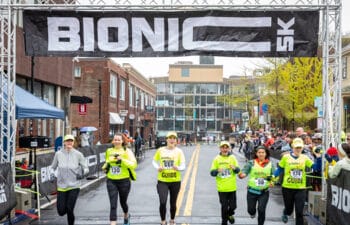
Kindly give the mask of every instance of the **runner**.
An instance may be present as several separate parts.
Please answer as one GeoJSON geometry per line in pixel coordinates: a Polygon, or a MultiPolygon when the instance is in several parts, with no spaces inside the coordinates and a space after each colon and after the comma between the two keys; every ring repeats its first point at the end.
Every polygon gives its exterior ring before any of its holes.
{"type": "Polygon", "coordinates": [[[73,148],[74,142],[74,135],[66,135],[64,138],[64,148],[56,152],[51,166],[53,170],[57,170],[57,210],[59,215],[63,216],[67,214],[68,225],[74,225],[75,218],[74,213],[74,209],[80,190],[80,180],[89,173],[89,169],[86,161],[82,153],[73,148]]]}
{"type": "Polygon", "coordinates": [[[130,179],[136,179],[134,172],[134,170],[137,166],[137,162],[133,153],[129,148],[127,148],[121,133],[115,134],[112,143],[115,146],[106,150],[106,162],[102,168],[107,174],[107,189],[110,202],[110,225],[117,225],[117,215],[118,193],[120,200],[120,204],[124,213],[124,225],[130,225],[130,216],[127,201],[131,186],[130,179]]]}
{"type": "Polygon", "coordinates": [[[227,225],[228,220],[232,225],[235,221],[234,214],[237,206],[236,191],[237,187],[236,182],[236,174],[240,172],[240,169],[236,158],[231,154],[230,147],[230,143],[226,141],[221,141],[220,145],[220,153],[214,159],[211,166],[210,172],[211,176],[216,177],[216,184],[220,202],[221,206],[221,214],[222,220],[221,225],[227,225]]]}
{"type": "Polygon", "coordinates": [[[239,178],[244,178],[249,174],[248,188],[247,193],[247,197],[248,213],[250,214],[251,218],[255,218],[256,210],[258,210],[258,225],[263,225],[265,221],[266,209],[267,204],[269,199],[269,187],[273,187],[273,173],[275,169],[273,165],[269,159],[271,153],[263,146],[258,146],[254,152],[254,159],[249,161],[244,167],[239,175],[239,178]]]}
{"type": "Polygon", "coordinates": [[[284,209],[282,217],[282,221],[287,224],[288,220],[288,215],[291,215],[293,211],[293,206],[295,209],[296,225],[304,225],[303,212],[304,206],[306,198],[306,175],[305,171],[307,167],[317,170],[321,170],[320,169],[322,162],[320,153],[315,153],[317,160],[315,160],[315,164],[312,160],[302,153],[304,146],[304,141],[300,138],[295,138],[292,143],[292,152],[288,154],[283,155],[278,165],[278,169],[275,171],[274,176],[278,177],[283,170],[284,174],[282,185],[282,191],[284,203],[284,209]]]}
{"type": "Polygon", "coordinates": [[[169,225],[175,225],[176,204],[177,198],[181,185],[181,175],[180,171],[185,170],[185,158],[183,152],[180,148],[176,147],[177,143],[177,132],[168,132],[166,136],[167,146],[159,148],[156,152],[153,159],[153,166],[157,169],[158,173],[158,177],[157,190],[159,196],[159,200],[160,204],[159,209],[161,220],[161,225],[166,225],[166,208],[168,192],[170,193],[170,218],[169,225]]]}

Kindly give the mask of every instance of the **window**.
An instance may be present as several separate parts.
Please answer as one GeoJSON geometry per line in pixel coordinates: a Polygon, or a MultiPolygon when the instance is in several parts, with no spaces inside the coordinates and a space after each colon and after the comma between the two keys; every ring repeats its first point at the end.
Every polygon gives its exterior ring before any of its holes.
{"type": "Polygon", "coordinates": [[[110,96],[114,98],[118,97],[117,96],[116,94],[117,92],[117,79],[116,75],[112,74],[110,76],[110,96]]]}
{"type": "Polygon", "coordinates": [[[134,90],[133,86],[131,85],[129,85],[129,106],[133,106],[133,100],[134,98],[133,99],[134,94],[133,90],[134,90]]]}
{"type": "Polygon", "coordinates": [[[345,79],[347,78],[347,57],[344,57],[342,61],[342,78],[345,79]]]}
{"type": "Polygon", "coordinates": [[[184,77],[189,77],[190,73],[189,72],[189,68],[182,68],[181,71],[181,76],[184,77]]]}
{"type": "Polygon", "coordinates": [[[53,85],[45,84],[43,86],[43,100],[44,100],[49,103],[53,105],[55,105],[55,87],[53,85]]]}
{"type": "Polygon", "coordinates": [[[75,78],[80,77],[81,77],[81,67],[79,66],[74,66],[74,77],[77,77],[75,78]]]}
{"type": "Polygon", "coordinates": [[[125,100],[125,81],[122,79],[120,79],[120,90],[119,88],[120,92],[119,94],[120,96],[120,100],[125,100]]]}

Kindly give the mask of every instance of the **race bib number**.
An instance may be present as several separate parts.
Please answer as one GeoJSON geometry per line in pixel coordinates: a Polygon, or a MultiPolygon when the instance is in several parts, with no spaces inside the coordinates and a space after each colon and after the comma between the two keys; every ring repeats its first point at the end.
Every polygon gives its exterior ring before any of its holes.
{"type": "Polygon", "coordinates": [[[291,170],[290,174],[292,178],[299,179],[303,178],[302,177],[302,171],[300,170],[291,170]]]}
{"type": "Polygon", "coordinates": [[[266,184],[266,180],[263,178],[256,178],[255,181],[255,185],[259,187],[265,186],[266,184]]]}
{"type": "Polygon", "coordinates": [[[224,169],[221,173],[221,178],[226,178],[230,177],[231,173],[230,174],[230,169],[224,169]]]}
{"type": "Polygon", "coordinates": [[[164,160],[163,162],[165,170],[166,169],[172,169],[174,165],[174,160],[164,160]]]}
{"type": "Polygon", "coordinates": [[[112,168],[111,166],[111,173],[114,175],[119,175],[121,172],[121,168],[117,166],[113,166],[112,168]]]}

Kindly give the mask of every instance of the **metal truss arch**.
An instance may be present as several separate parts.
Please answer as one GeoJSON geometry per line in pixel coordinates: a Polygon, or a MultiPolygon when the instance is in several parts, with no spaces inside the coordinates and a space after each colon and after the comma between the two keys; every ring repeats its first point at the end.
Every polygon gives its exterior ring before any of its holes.
{"type": "Polygon", "coordinates": [[[243,11],[256,10],[266,11],[281,10],[292,11],[315,10],[320,11],[322,20],[320,26],[320,46],[322,46],[323,70],[323,123],[324,147],[326,148],[331,143],[336,144],[340,142],[341,120],[340,112],[341,96],[341,11],[342,6],[341,0],[131,0],[41,0],[37,1],[31,0],[0,0],[0,62],[1,80],[0,103],[1,117],[0,124],[1,128],[0,147],[0,162],[10,162],[14,163],[13,158],[15,151],[15,139],[16,129],[14,93],[16,66],[16,39],[15,30],[17,23],[16,19],[18,14],[24,9],[57,10],[68,10],[87,11],[100,10],[104,11],[139,10],[148,10],[155,11],[165,10],[169,11],[200,10],[208,10],[213,9],[243,11]]]}

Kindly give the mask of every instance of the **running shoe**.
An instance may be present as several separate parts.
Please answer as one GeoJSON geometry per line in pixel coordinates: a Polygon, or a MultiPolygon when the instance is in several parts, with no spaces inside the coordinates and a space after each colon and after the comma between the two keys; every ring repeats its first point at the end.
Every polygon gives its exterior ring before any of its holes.
{"type": "Polygon", "coordinates": [[[235,219],[233,215],[232,215],[228,217],[228,222],[229,220],[230,224],[234,224],[235,223],[235,219]]]}
{"type": "Polygon", "coordinates": [[[283,214],[281,218],[284,223],[287,223],[288,221],[288,216],[284,214],[283,214]]]}
{"type": "Polygon", "coordinates": [[[124,222],[123,225],[130,225],[130,213],[128,213],[128,217],[126,218],[124,218],[124,222]]]}
{"type": "Polygon", "coordinates": [[[255,218],[256,214],[252,214],[254,215],[250,215],[250,219],[251,217],[252,219],[255,218]]]}

